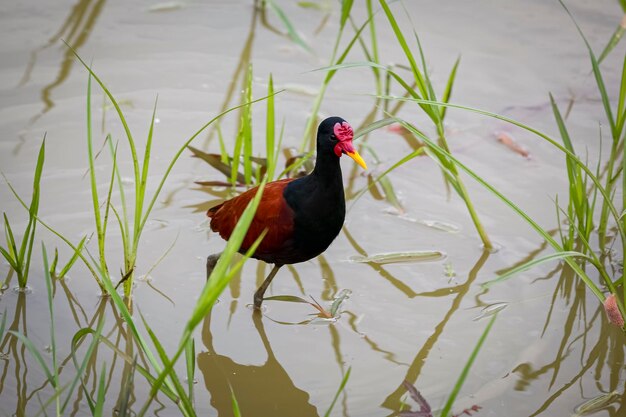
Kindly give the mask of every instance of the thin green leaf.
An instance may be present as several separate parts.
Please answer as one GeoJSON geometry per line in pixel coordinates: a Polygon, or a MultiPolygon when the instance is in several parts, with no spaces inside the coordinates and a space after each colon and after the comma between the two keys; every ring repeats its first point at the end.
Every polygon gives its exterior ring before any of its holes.
{"type": "Polygon", "coordinates": [[[40,353],[31,341],[27,337],[20,333],[15,331],[9,330],[8,332],[17,338],[29,351],[41,368],[44,373],[45,373],[46,377],[53,387],[56,387],[56,383],[53,374],[48,367],[40,353]]]}
{"type": "Polygon", "coordinates": [[[342,0],[341,11],[341,16],[340,25],[342,28],[345,24],[350,14],[353,4],[353,0],[342,0]]]}
{"type": "Polygon", "coordinates": [[[394,16],[385,0],[379,0],[383,10],[386,15],[399,43],[409,62],[412,71],[414,75],[423,98],[424,97],[428,97],[428,95],[424,80],[416,62],[415,58],[411,52],[404,36],[394,16]]]}
{"type": "Polygon", "coordinates": [[[8,251],[10,258],[17,262],[18,260],[19,262],[17,247],[13,232],[9,221],[6,213],[3,213],[4,220],[5,236],[6,242],[7,240],[8,251]]]}
{"type": "Polygon", "coordinates": [[[76,261],[79,257],[82,250],[86,241],[87,236],[85,236],[79,243],[75,250],[74,249],[74,253],[66,265],[65,265],[57,276],[57,278],[63,278],[72,267],[76,261]]]}
{"type": "Polygon", "coordinates": [[[617,113],[617,123],[616,130],[617,136],[614,140],[618,139],[621,135],[626,121],[626,112],[625,108],[626,94],[626,55],[625,53],[622,69],[622,74],[620,82],[620,89],[618,102],[617,113]]]}
{"type": "Polygon", "coordinates": [[[195,361],[196,357],[195,350],[195,342],[193,338],[190,338],[187,342],[185,346],[185,358],[187,377],[187,388],[188,390],[187,395],[191,403],[193,404],[194,400],[195,369],[195,361]]]}
{"type": "Polygon", "coordinates": [[[565,5],[562,0],[558,0],[570,17],[583,40],[588,50],[592,66],[593,73],[599,90],[606,115],[610,125],[613,137],[616,137],[616,127],[610,104],[610,100],[606,90],[602,75],[600,71],[598,62],[589,43],[580,27],[569,10],[565,5]]]}
{"type": "Polygon", "coordinates": [[[275,155],[275,106],[273,94],[274,92],[273,78],[270,72],[267,94],[268,96],[266,111],[266,154],[268,170],[267,175],[270,181],[273,180],[276,162],[275,155]]]}
{"type": "Polygon", "coordinates": [[[29,221],[23,239],[20,251],[18,258],[20,262],[22,270],[21,272],[20,287],[26,286],[28,279],[28,275],[35,235],[36,223],[36,219],[38,214],[40,197],[40,185],[45,157],[45,149],[46,135],[44,135],[37,159],[33,184],[33,189],[31,203],[29,209],[29,221]]]}
{"type": "Polygon", "coordinates": [[[5,248],[0,247],[0,253],[5,259],[9,264],[14,271],[18,272],[20,268],[16,261],[11,255],[11,254],[4,249],[5,248]]]}
{"type": "Polygon", "coordinates": [[[265,3],[269,5],[271,10],[275,13],[282,22],[287,30],[287,34],[292,41],[304,49],[308,52],[312,53],[313,52],[311,48],[302,38],[298,33],[293,25],[285,13],[279,5],[273,0],[265,0],[265,3]]]}
{"type": "MultiPolygon", "coordinates": [[[[156,111],[158,100],[158,96],[156,96],[150,123],[148,136],[145,148],[143,164],[139,187],[139,193],[136,197],[136,203],[138,208],[135,211],[136,215],[135,220],[135,228],[139,227],[141,223],[141,217],[143,213],[143,206],[146,190],[149,171],[149,165],[151,156],[151,152],[155,120],[156,116],[156,111]]],[[[134,235],[138,234],[137,228],[134,235]]]]}
{"type": "Polygon", "coordinates": [[[6,308],[5,308],[2,314],[2,319],[0,322],[0,340],[3,340],[5,331],[7,311],[6,308]]]}
{"type": "Polygon", "coordinates": [[[328,417],[330,416],[333,409],[339,396],[344,389],[347,383],[350,376],[351,371],[351,367],[349,367],[342,379],[342,380],[338,389],[329,407],[324,415],[324,417],[328,417]]]}
{"type": "MultiPolygon", "coordinates": [[[[558,252],[563,252],[562,247],[540,226],[529,216],[522,210],[487,182],[458,160],[437,145],[425,136],[421,136],[415,128],[410,124],[399,119],[398,122],[419,136],[432,147],[436,148],[443,153],[455,164],[470,176],[494,194],[503,202],[512,209],[530,225],[536,231],[558,252]]],[[[574,271],[585,283],[601,302],[605,299],[602,292],[594,282],[589,277],[584,270],[569,257],[564,259],[574,271]]],[[[551,141],[562,150],[567,151],[559,144],[548,138],[551,141]]],[[[600,190],[601,185],[597,184],[600,190]]]]}
{"type": "Polygon", "coordinates": [[[488,281],[480,285],[484,288],[489,288],[494,285],[509,279],[514,275],[532,268],[539,265],[555,260],[559,260],[572,257],[577,257],[592,260],[590,257],[580,252],[574,251],[565,251],[543,256],[543,257],[531,260],[523,264],[509,270],[505,273],[492,280],[488,281]]]}
{"type": "MultiPolygon", "coordinates": [[[[444,92],[442,96],[442,102],[447,103],[449,102],[451,96],[454,83],[458,67],[459,66],[461,57],[459,56],[455,62],[448,78],[444,92]]],[[[444,120],[446,115],[447,107],[441,107],[441,120],[444,120]]]]}
{"type": "Polygon", "coordinates": [[[231,394],[231,406],[233,413],[234,417],[241,417],[241,413],[239,405],[234,391],[232,387],[229,382],[229,387],[231,394]]]}
{"type": "Polygon", "coordinates": [[[601,53],[598,59],[598,64],[601,64],[603,60],[604,60],[620,41],[623,35],[626,30],[626,15],[624,15],[621,20],[605,47],[601,53]]]}
{"type": "Polygon", "coordinates": [[[76,375],[71,384],[65,400],[60,411],[64,411],[72,398],[72,394],[76,385],[80,382],[84,394],[88,401],[88,405],[92,413],[95,414],[95,404],[91,398],[89,391],[83,381],[83,375],[92,358],[93,353],[98,343],[104,324],[104,319],[101,317],[95,331],[90,328],[84,328],[75,333],[72,339],[71,348],[71,354],[74,365],[76,368],[76,375]],[[76,355],[78,344],[85,335],[90,333],[94,334],[93,338],[86,351],[81,364],[79,366],[76,355]]]}
{"type": "MultiPolygon", "coordinates": [[[[512,124],[536,135],[542,139],[548,142],[574,160],[577,164],[593,182],[607,203],[612,216],[617,220],[619,216],[616,208],[612,202],[611,196],[607,192],[599,180],[587,166],[574,154],[565,148],[555,140],[538,130],[513,119],[480,109],[456,104],[437,102],[437,104],[453,108],[461,109],[486,116],[512,124]]],[[[425,141],[430,143],[431,148],[437,149],[445,155],[447,152],[436,145],[425,135],[411,125],[410,130],[425,141]]],[[[414,101],[420,103],[430,103],[430,101],[420,99],[390,96],[376,96],[385,100],[414,101]]],[[[622,222],[617,222],[618,231],[622,240],[626,242],[626,234],[622,222]]],[[[470,170],[457,160],[448,154],[448,157],[458,166],[467,172],[470,170]]],[[[478,176],[471,175],[475,179],[488,188],[490,187],[478,176]]],[[[400,122],[400,118],[395,120],[406,126],[406,122],[400,122]]]]}
{"type": "Polygon", "coordinates": [[[42,249],[44,269],[44,276],[46,285],[48,306],[50,318],[50,343],[52,359],[52,364],[54,381],[53,386],[58,387],[59,383],[59,377],[58,373],[56,349],[55,332],[55,326],[53,300],[52,279],[48,262],[47,252],[44,243],[42,242],[42,249]]]}
{"type": "MultiPolygon", "coordinates": [[[[131,153],[131,158],[133,163],[134,177],[136,180],[140,178],[138,159],[135,143],[127,122],[118,102],[103,82],[78,54],[73,47],[64,41],[65,44],[79,61],[83,66],[96,81],[113,105],[124,129],[131,153]]],[[[135,194],[138,194],[139,182],[135,180],[135,194]]]]}
{"type": "Polygon", "coordinates": [[[106,373],[106,362],[103,362],[100,373],[99,378],[97,389],[97,395],[96,400],[94,405],[93,414],[94,417],[103,417],[104,406],[106,391],[106,379],[105,381],[106,373]]]}
{"type": "MultiPolygon", "coordinates": [[[[186,415],[194,415],[193,406],[189,397],[186,393],[177,375],[173,370],[173,367],[170,366],[171,362],[161,343],[143,316],[141,314],[141,318],[151,340],[165,368],[170,370],[169,377],[180,400],[179,406],[182,405],[186,415]]],[[[185,347],[188,345],[185,342],[185,347]]]]}
{"type": "Polygon", "coordinates": [[[311,304],[311,302],[300,297],[292,295],[274,295],[276,296],[265,297],[264,300],[267,301],[274,301],[291,302],[300,303],[311,304]]]}
{"type": "Polygon", "coordinates": [[[92,76],[90,72],[88,78],[86,102],[87,118],[87,144],[91,194],[92,198],[92,207],[94,216],[97,238],[99,258],[102,270],[107,271],[105,256],[105,233],[100,210],[100,205],[98,193],[95,166],[95,157],[93,149],[92,122],[91,97],[91,92],[92,76]]]}
{"type": "Polygon", "coordinates": [[[466,363],[441,412],[439,417],[448,417],[448,416],[461,389],[477,356],[481,349],[497,317],[496,313],[491,319],[483,332],[466,363]]]}
{"type": "MultiPolygon", "coordinates": [[[[252,111],[250,106],[242,107],[241,126],[241,136],[243,148],[243,162],[245,182],[246,185],[250,185],[252,177],[252,165],[251,161],[252,153],[252,111]]],[[[245,89],[243,93],[242,102],[248,102],[252,101],[252,89],[253,73],[252,64],[249,64],[246,76],[245,89]]],[[[233,168],[236,172],[235,158],[238,158],[239,153],[237,151],[233,156],[233,168]]]]}

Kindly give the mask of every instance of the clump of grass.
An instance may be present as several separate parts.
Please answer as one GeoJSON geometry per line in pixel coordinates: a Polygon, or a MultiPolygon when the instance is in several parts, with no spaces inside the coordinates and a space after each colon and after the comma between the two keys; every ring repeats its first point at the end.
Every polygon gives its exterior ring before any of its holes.
{"type": "MultiPolygon", "coordinates": [[[[112,281],[105,248],[108,224],[112,213],[116,219],[122,237],[123,255],[123,264],[120,282],[123,284],[125,298],[130,302],[138,250],[144,228],[159,195],[174,165],[187,147],[199,134],[226,114],[240,108],[247,108],[255,102],[262,101],[265,97],[251,101],[247,101],[221,112],[199,129],[181,145],[170,161],[161,177],[153,194],[148,196],[147,189],[156,113],[156,100],[150,121],[148,136],[143,152],[143,160],[140,159],[135,140],[124,114],[117,100],[96,73],[74,52],[75,56],[89,73],[87,92],[87,141],[90,172],[90,185],[92,193],[92,200],[98,247],[98,260],[88,259],[81,254],[81,258],[88,266],[101,288],[110,291],[104,280],[112,281]],[[133,172],[134,189],[131,195],[135,198],[132,210],[127,206],[126,195],[117,164],[117,146],[114,146],[110,135],[108,139],[112,157],[112,167],[106,194],[102,199],[97,192],[98,181],[95,174],[95,156],[93,150],[93,141],[91,115],[91,79],[96,81],[113,106],[123,127],[125,138],[129,148],[133,172]],[[111,198],[115,185],[120,190],[122,208],[116,209],[111,198]]],[[[76,246],[70,245],[76,250],[76,246]]]]}
{"type": "MultiPolygon", "coordinates": [[[[432,82],[428,73],[425,56],[419,38],[414,31],[414,36],[417,48],[417,53],[413,52],[386,0],[379,0],[381,6],[393,31],[397,41],[407,59],[412,80],[407,81],[395,71],[393,67],[381,65],[378,61],[376,41],[372,43],[373,55],[365,54],[377,60],[357,63],[342,63],[349,49],[331,66],[324,68],[327,73],[325,81],[330,80],[336,71],[343,69],[366,66],[386,73],[388,78],[396,82],[404,91],[413,100],[432,122],[437,133],[437,143],[446,153],[439,152],[437,148],[429,147],[424,150],[417,150],[407,159],[403,163],[425,151],[440,167],[445,179],[463,200],[483,244],[486,249],[492,249],[493,245],[484,228],[458,170],[454,163],[446,156],[451,152],[445,135],[444,124],[446,113],[446,107],[436,105],[437,99],[432,82]]],[[[442,103],[448,103],[451,97],[460,59],[457,59],[451,70],[441,98],[442,103]]],[[[389,123],[382,120],[376,123],[376,128],[389,123]]],[[[374,17],[370,7],[370,16],[366,24],[374,17]]],[[[376,96],[379,99],[386,97],[378,92],[376,96]]],[[[390,84],[386,83],[385,91],[390,91],[390,84]]],[[[364,24],[355,36],[359,37],[364,24]]],[[[378,182],[384,178],[386,174],[378,177],[378,182]]],[[[420,136],[426,136],[423,132],[419,130],[420,136]]],[[[376,88],[380,91],[379,81],[376,88]]],[[[386,111],[387,116],[393,115],[386,111]]],[[[394,113],[399,109],[395,108],[394,113]]],[[[392,121],[391,117],[388,122],[392,121]]]]}
{"type": "MultiPolygon", "coordinates": [[[[220,129],[217,130],[220,144],[220,154],[206,152],[191,146],[187,146],[194,156],[201,159],[225,176],[226,181],[198,181],[197,184],[204,186],[215,187],[228,186],[233,187],[242,186],[247,187],[259,185],[266,176],[272,181],[274,174],[274,169],[277,156],[277,149],[282,141],[282,129],[276,146],[276,129],[274,95],[275,93],[272,75],[269,76],[266,99],[266,114],[265,157],[255,156],[253,146],[252,112],[250,107],[243,104],[253,101],[253,77],[252,66],[249,66],[244,89],[241,98],[241,125],[233,145],[233,152],[229,155],[220,129]]],[[[285,169],[290,170],[290,166],[285,169]]]]}
{"type": "MultiPolygon", "coordinates": [[[[5,212],[3,213],[6,247],[0,247],[0,253],[15,272],[17,276],[19,288],[26,288],[28,281],[32,252],[35,236],[41,191],[40,186],[45,157],[45,135],[40,147],[35,169],[31,202],[28,208],[29,219],[25,230],[22,237],[22,241],[18,250],[18,245],[8,217],[5,212]]],[[[15,194],[15,191],[4,175],[2,174],[10,188],[15,194]]]]}

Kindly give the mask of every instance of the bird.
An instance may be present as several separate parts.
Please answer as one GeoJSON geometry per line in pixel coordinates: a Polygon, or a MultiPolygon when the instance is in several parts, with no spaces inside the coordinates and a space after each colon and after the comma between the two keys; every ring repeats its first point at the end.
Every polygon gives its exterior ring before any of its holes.
{"type": "MultiPolygon", "coordinates": [[[[338,235],[343,225],[346,211],[340,157],[345,154],[367,171],[367,165],[353,145],[354,131],[350,124],[341,117],[328,117],[319,124],[317,132],[316,159],[314,170],[304,177],[283,179],[267,183],[264,190],[255,215],[239,250],[243,255],[264,231],[267,233],[251,257],[275,265],[254,295],[254,307],[260,310],[265,292],[280,268],[285,265],[308,261],[324,252],[338,235]]],[[[207,215],[210,219],[210,228],[224,239],[228,240],[244,210],[257,193],[258,186],[207,210],[207,215]]]]}

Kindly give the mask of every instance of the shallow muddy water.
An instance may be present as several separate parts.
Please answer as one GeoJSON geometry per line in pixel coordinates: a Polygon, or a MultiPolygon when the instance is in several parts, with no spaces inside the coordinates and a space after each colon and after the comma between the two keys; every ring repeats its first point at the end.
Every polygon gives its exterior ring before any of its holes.
{"type": "MultiPolygon", "coordinates": [[[[280,271],[267,294],[312,297],[327,308],[342,291],[349,294],[336,321],[308,321],[317,311],[307,304],[266,301],[262,318],[251,313],[252,294],[270,268],[257,260],[248,261],[195,333],[195,406],[198,415],[232,416],[231,387],[244,416],[324,416],[348,368],[352,372],[331,416],[393,416],[404,404],[418,410],[402,381],[417,388],[435,411],[441,409],[489,319],[474,320],[484,307],[502,308],[452,410],[478,416],[571,416],[578,404],[615,390],[615,401],[593,415],[626,416],[624,333],[608,324],[598,300],[558,262],[544,264],[484,291],[480,285],[506,269],[551,252],[542,238],[506,206],[469,177],[463,177],[479,215],[498,250],[485,252],[461,198],[447,190],[438,167],[429,157],[417,157],[388,175],[404,213],[375,191],[352,199],[368,182],[367,174],[353,169],[352,160],[342,161],[349,206],[344,230],[322,257],[280,271]],[[440,251],[445,255],[428,261],[380,263],[355,261],[355,257],[414,251],[440,251]]],[[[171,158],[184,141],[222,109],[238,104],[244,67],[253,63],[255,97],[265,96],[269,73],[283,92],[275,97],[278,126],[284,120],[283,147],[298,147],[324,72],[311,71],[328,65],[339,24],[340,6],[329,1],[331,15],[286,1],[278,2],[313,52],[306,51],[284,35],[284,24],[269,11],[266,24],[250,1],[171,2],[58,1],[48,4],[30,0],[3,4],[0,16],[0,170],[27,201],[41,139],[46,135],[46,154],[39,216],[74,243],[95,231],[89,183],[86,137],[87,73],[61,40],[73,45],[119,101],[141,150],[147,136],[154,100],[158,98],[149,192],[153,193],[171,158]]],[[[439,94],[458,55],[461,59],[451,101],[503,114],[558,138],[548,95],[551,91],[562,110],[573,102],[567,122],[575,147],[593,163],[608,149],[608,133],[601,147],[598,132],[607,129],[585,46],[563,8],[554,1],[464,2],[406,1],[409,20],[398,2],[391,5],[408,39],[413,26],[420,37],[434,84],[439,94]]],[[[223,180],[222,174],[185,152],[173,169],[142,236],[137,262],[134,312],[142,314],[168,351],[173,353],[206,279],[205,257],[222,250],[225,242],[210,231],[204,212],[227,193],[207,191],[193,181],[223,180]]],[[[557,230],[554,197],[567,198],[567,178],[564,155],[543,140],[498,121],[452,108],[446,118],[446,131],[453,154],[500,190],[547,230],[557,230]],[[504,132],[529,153],[525,158],[496,139],[504,132]]],[[[75,376],[71,345],[73,334],[105,317],[104,335],[129,357],[138,355],[118,315],[83,265],[77,262],[64,281],[56,282],[54,299],[57,357],[62,362],[61,384],[75,376]]],[[[25,333],[50,363],[50,322],[39,242],[44,241],[50,254],[58,247],[60,264],[68,261],[72,251],[51,233],[39,226],[27,293],[13,291],[18,283],[7,262],[0,263],[0,277],[9,279],[0,299],[0,311],[8,329],[25,333]]],[[[0,342],[0,415],[35,416],[54,392],[34,357],[8,332],[0,342]]],[[[339,115],[359,127],[375,105],[375,85],[370,68],[342,69],[332,81],[320,108],[321,116],[339,115]]],[[[623,15],[616,1],[566,2],[596,52],[605,45],[623,15]]],[[[132,164],[119,120],[95,85],[92,99],[95,143],[100,146],[109,132],[120,143],[119,164],[126,184],[132,185],[132,164]]],[[[124,358],[102,343],[85,377],[93,396],[103,362],[107,364],[107,416],[123,396],[124,358]]],[[[362,151],[372,173],[380,174],[413,149],[392,129],[382,128],[370,134],[367,142],[378,158],[362,151]]],[[[382,12],[375,19],[382,64],[407,62],[382,12]]],[[[601,66],[608,91],[616,99],[625,47],[621,43],[601,66]]],[[[0,201],[15,231],[24,231],[28,215],[2,181],[0,201]]],[[[106,241],[112,272],[122,268],[120,233],[112,221],[106,241]]],[[[264,156],[265,103],[253,107],[255,154],[264,156]]],[[[129,407],[137,413],[149,396],[150,384],[136,372],[129,407]]],[[[408,102],[398,114],[434,135],[434,130],[416,105],[408,102]]],[[[175,416],[181,413],[169,398],[159,394],[148,415],[175,416]]],[[[231,150],[239,116],[232,112],[220,121],[227,148],[231,150]]],[[[216,133],[208,129],[192,145],[210,152],[220,152],[216,133]]],[[[110,158],[96,161],[100,193],[106,193],[111,169],[110,158]]],[[[66,415],[90,415],[84,395],[76,390],[66,415]]],[[[360,26],[367,16],[364,2],[355,2],[351,17],[360,26]]],[[[365,62],[363,51],[355,46],[347,62],[365,62]]],[[[98,249],[94,238],[87,247],[94,257],[98,249]]],[[[178,375],[185,375],[184,360],[178,361],[178,375]]],[[[348,26],[342,45],[354,35],[348,26]]]]}

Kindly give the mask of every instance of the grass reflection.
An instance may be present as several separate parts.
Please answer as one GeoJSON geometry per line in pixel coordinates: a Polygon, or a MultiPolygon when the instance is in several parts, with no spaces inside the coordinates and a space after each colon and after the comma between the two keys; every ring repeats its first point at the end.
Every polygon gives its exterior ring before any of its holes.
{"type": "MultiPolygon", "coordinates": [[[[93,30],[97,20],[107,0],[79,0],[72,8],[68,16],[61,26],[45,44],[36,49],[31,52],[30,59],[20,82],[20,86],[27,84],[30,79],[37,59],[37,55],[47,49],[53,46],[59,46],[59,41],[63,40],[77,50],[86,43],[93,30]]],[[[67,79],[75,62],[74,55],[71,50],[62,46],[63,54],[63,59],[60,66],[59,71],[55,79],[43,87],[40,94],[44,106],[40,113],[36,115],[30,120],[30,126],[54,107],[54,102],[52,98],[52,91],[64,83],[67,79]]]]}
{"type": "Polygon", "coordinates": [[[485,264],[491,253],[487,250],[483,250],[482,254],[468,274],[467,280],[463,283],[442,292],[438,291],[426,296],[443,296],[454,294],[449,308],[442,320],[436,325],[433,332],[419,350],[410,365],[403,379],[398,383],[398,387],[383,400],[382,406],[392,411],[400,411],[403,404],[402,398],[408,392],[403,382],[406,381],[412,385],[418,387],[417,381],[427,360],[430,353],[443,333],[446,326],[450,321],[453,316],[458,310],[463,300],[478,276],[479,272],[485,264]]]}
{"type": "Polygon", "coordinates": [[[296,386],[289,375],[275,356],[265,331],[262,314],[255,312],[252,316],[255,328],[262,343],[267,357],[266,361],[261,365],[249,365],[237,363],[227,355],[222,355],[216,352],[213,342],[214,338],[211,329],[211,313],[204,319],[202,329],[202,342],[207,351],[199,354],[197,358],[197,364],[203,375],[206,388],[211,397],[211,405],[217,410],[220,417],[234,416],[231,397],[231,388],[235,394],[242,415],[259,415],[286,416],[290,415],[309,416],[319,417],[316,407],[311,404],[309,394],[296,386]]]}

